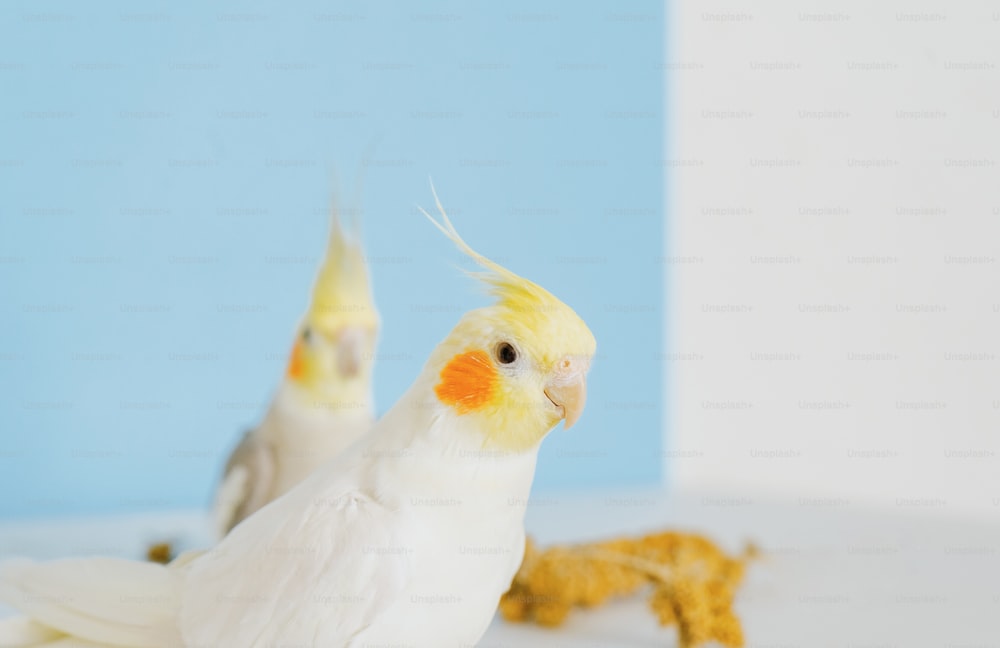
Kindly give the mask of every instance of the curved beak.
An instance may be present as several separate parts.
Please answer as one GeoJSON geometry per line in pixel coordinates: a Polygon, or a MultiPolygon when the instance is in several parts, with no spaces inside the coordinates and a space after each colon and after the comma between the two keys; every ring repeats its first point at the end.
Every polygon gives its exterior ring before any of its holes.
{"type": "Polygon", "coordinates": [[[365,330],[351,327],[343,330],[340,335],[337,347],[337,368],[342,377],[354,377],[359,373],[364,360],[365,338],[365,330]]]}
{"type": "Polygon", "coordinates": [[[568,380],[564,379],[558,379],[550,382],[544,389],[545,394],[554,404],[562,409],[565,430],[571,428],[579,418],[583,412],[586,400],[586,377],[583,371],[568,380]]]}

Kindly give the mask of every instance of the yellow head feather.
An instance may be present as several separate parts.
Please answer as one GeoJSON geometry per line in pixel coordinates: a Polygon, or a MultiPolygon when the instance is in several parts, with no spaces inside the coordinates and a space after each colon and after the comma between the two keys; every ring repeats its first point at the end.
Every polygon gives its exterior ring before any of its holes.
{"type": "Polygon", "coordinates": [[[296,335],[285,376],[304,391],[311,406],[339,409],[370,409],[371,374],[374,348],[379,322],[370,287],[365,256],[356,227],[350,233],[345,229],[334,211],[327,251],[316,277],[310,305],[296,335]]]}
{"type": "Polygon", "coordinates": [[[334,211],[327,251],[317,276],[312,293],[312,300],[305,318],[311,325],[322,331],[333,332],[347,325],[375,328],[378,324],[378,316],[372,296],[364,252],[356,226],[352,232],[346,231],[336,211],[334,211]]]}
{"type": "Polygon", "coordinates": [[[485,272],[470,273],[486,284],[498,301],[494,308],[498,310],[506,323],[525,335],[518,335],[523,339],[540,336],[546,343],[535,349],[541,362],[545,364],[554,363],[566,354],[592,356],[596,350],[596,341],[582,319],[568,306],[542,287],[514,273],[476,251],[463,240],[448,217],[432,185],[431,189],[442,221],[438,221],[420,207],[421,212],[464,253],[485,269],[485,272]]]}
{"type": "MultiPolygon", "coordinates": [[[[486,271],[475,274],[498,300],[496,304],[467,312],[430,358],[427,368],[436,374],[434,392],[438,401],[473,424],[468,429],[480,432],[482,446],[512,452],[530,451],[567,412],[549,396],[549,389],[561,390],[566,385],[573,385],[577,395],[585,399],[584,378],[596,348],[594,337],[582,319],[569,307],[539,285],[517,275],[473,250],[458,234],[444,210],[435,192],[435,200],[442,219],[441,223],[421,210],[448,238],[486,271]],[[513,371],[504,371],[498,353],[505,345],[512,348],[519,363],[513,371]]],[[[581,408],[583,400],[575,400],[581,408]]]]}

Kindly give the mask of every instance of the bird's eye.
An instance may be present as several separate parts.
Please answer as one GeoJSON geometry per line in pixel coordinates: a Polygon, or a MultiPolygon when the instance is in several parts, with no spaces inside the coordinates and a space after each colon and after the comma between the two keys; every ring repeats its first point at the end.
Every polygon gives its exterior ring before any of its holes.
{"type": "Polygon", "coordinates": [[[312,333],[310,327],[303,327],[301,338],[303,342],[308,343],[311,341],[312,333]]]}
{"type": "Polygon", "coordinates": [[[508,365],[513,363],[517,360],[518,354],[514,346],[506,342],[502,342],[496,346],[495,354],[497,361],[504,365],[508,365]]]}

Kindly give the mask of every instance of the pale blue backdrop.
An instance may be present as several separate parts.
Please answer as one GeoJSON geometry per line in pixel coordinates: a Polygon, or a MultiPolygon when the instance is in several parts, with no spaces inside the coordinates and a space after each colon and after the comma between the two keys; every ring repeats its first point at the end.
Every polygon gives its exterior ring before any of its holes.
{"type": "Polygon", "coordinates": [[[540,491],[659,483],[661,444],[663,15],[659,2],[305,3],[245,3],[180,8],[170,3],[13,2],[0,11],[0,516],[30,516],[204,506],[222,460],[242,428],[258,419],[281,373],[293,329],[307,301],[310,282],[325,244],[333,171],[350,188],[364,165],[365,230],[384,327],[376,376],[379,411],[384,411],[411,382],[427,354],[462,313],[486,300],[456,268],[469,265],[415,210],[416,204],[432,207],[429,175],[469,243],[560,295],[588,321],[599,342],[587,413],[576,429],[555,431],[543,448],[535,486],[540,491]]]}

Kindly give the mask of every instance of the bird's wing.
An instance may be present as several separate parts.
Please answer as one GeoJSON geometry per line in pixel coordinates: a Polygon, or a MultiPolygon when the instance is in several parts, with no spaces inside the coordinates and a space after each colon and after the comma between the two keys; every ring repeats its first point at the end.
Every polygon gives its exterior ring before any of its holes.
{"type": "Polygon", "coordinates": [[[7,648],[32,648],[37,646],[46,645],[65,636],[64,634],[40,624],[25,617],[0,619],[0,646],[7,648]]]}
{"type": "Polygon", "coordinates": [[[0,646],[9,635],[12,640],[27,630],[41,630],[38,626],[94,643],[141,648],[160,646],[167,628],[173,627],[179,603],[179,589],[176,578],[162,565],[114,558],[76,558],[37,563],[22,560],[0,563],[0,599],[27,617],[30,623],[13,624],[0,630],[0,646]]]}
{"type": "Polygon", "coordinates": [[[217,490],[213,514],[217,535],[220,539],[242,520],[263,506],[269,501],[274,481],[275,465],[273,450],[269,443],[251,429],[234,450],[227,463],[222,481],[217,490]]]}
{"type": "Polygon", "coordinates": [[[312,487],[316,480],[311,479],[241,523],[206,558],[192,563],[182,596],[180,629],[185,645],[218,646],[318,645],[343,646],[399,597],[409,579],[409,558],[405,538],[416,528],[405,513],[391,510],[361,490],[339,489],[328,495],[312,487]]]}
{"type": "Polygon", "coordinates": [[[181,570],[189,568],[193,561],[210,551],[209,549],[203,549],[201,550],[189,550],[182,553],[168,563],[167,566],[173,570],[181,570]]]}

